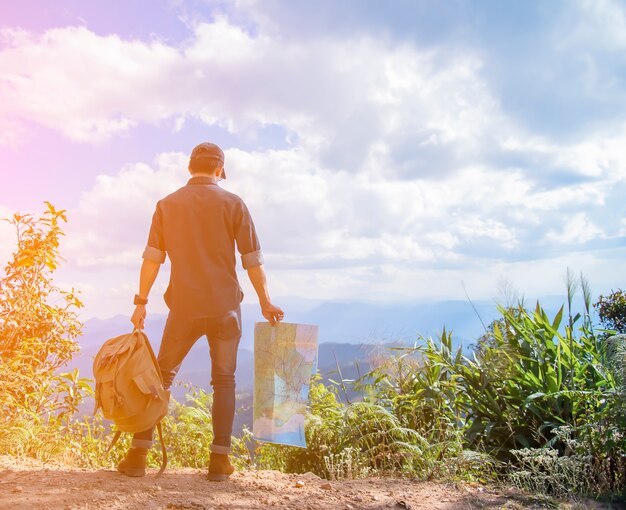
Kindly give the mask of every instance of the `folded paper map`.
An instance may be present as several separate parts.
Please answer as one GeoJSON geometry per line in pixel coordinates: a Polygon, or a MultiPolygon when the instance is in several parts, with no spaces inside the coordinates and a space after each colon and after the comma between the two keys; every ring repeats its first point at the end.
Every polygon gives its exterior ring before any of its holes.
{"type": "Polygon", "coordinates": [[[254,336],[254,393],[253,416],[253,436],[257,440],[306,448],[306,441],[304,433],[304,420],[308,401],[310,377],[317,371],[318,326],[287,323],[278,323],[274,326],[265,322],[255,323],[254,336]]]}

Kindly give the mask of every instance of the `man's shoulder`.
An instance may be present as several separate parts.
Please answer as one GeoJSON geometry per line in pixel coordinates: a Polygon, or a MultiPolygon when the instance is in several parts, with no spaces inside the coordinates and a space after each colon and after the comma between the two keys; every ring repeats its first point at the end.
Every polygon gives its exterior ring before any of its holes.
{"type": "MultiPolygon", "coordinates": [[[[207,198],[209,194],[213,198],[230,204],[243,205],[245,206],[243,199],[236,194],[216,185],[212,185],[202,190],[207,193],[207,198]]],[[[188,200],[189,196],[195,194],[198,190],[198,188],[186,185],[167,195],[159,200],[159,203],[165,204],[188,200]]]]}
{"type": "Polygon", "coordinates": [[[184,186],[172,192],[158,200],[159,203],[165,203],[169,202],[174,201],[185,193],[185,190],[186,186],[184,186]]]}
{"type": "Polygon", "coordinates": [[[220,190],[219,193],[223,195],[225,199],[234,202],[243,204],[243,199],[236,194],[232,192],[218,186],[215,186],[220,190]]]}

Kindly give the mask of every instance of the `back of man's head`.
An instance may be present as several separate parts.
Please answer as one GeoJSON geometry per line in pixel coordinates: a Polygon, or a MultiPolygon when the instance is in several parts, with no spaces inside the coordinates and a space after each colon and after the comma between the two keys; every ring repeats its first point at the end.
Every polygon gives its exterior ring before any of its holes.
{"type": "Polygon", "coordinates": [[[189,171],[193,174],[191,175],[200,173],[205,174],[214,174],[218,168],[222,168],[222,178],[226,179],[226,174],[223,169],[224,163],[224,153],[218,145],[209,142],[205,142],[196,146],[191,153],[189,164],[189,171]]]}

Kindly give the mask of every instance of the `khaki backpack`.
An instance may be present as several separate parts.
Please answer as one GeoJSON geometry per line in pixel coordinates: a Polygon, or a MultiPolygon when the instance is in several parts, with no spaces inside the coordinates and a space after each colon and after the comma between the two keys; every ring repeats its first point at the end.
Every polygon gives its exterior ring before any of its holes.
{"type": "Polygon", "coordinates": [[[107,450],[107,454],[123,432],[137,433],[157,425],[163,455],[163,460],[158,475],[162,474],[167,464],[167,455],[161,429],[161,420],[167,414],[170,392],[164,389],[162,377],[157,361],[147,336],[141,330],[135,330],[130,334],[126,334],[107,340],[99,350],[94,360],[93,369],[96,385],[94,414],[100,407],[105,418],[112,420],[118,428],[107,450]]]}

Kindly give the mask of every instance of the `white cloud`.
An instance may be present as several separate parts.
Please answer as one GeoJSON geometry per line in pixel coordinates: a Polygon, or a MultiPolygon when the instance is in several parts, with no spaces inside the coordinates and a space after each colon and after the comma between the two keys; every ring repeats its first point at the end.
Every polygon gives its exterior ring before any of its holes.
{"type": "MultiPolygon", "coordinates": [[[[21,30],[4,29],[1,33],[8,46],[0,52],[0,90],[5,99],[0,107],[0,118],[12,117],[45,125],[79,141],[97,141],[127,130],[142,122],[152,123],[172,117],[177,130],[188,116],[238,132],[269,124],[278,124],[297,135],[301,146],[317,150],[336,166],[355,170],[363,160],[397,166],[401,172],[410,173],[422,151],[436,152],[449,167],[447,152],[480,152],[480,139],[501,122],[496,103],[480,77],[481,60],[475,55],[435,51],[421,52],[413,46],[394,44],[383,39],[362,36],[345,39],[324,39],[304,44],[259,34],[253,36],[221,17],[212,22],[196,24],[191,40],[179,48],[157,41],[124,40],[115,35],[99,36],[83,27],[56,28],[38,36],[21,30]]],[[[442,169],[427,167],[420,171],[433,174],[442,169]]]]}
{"type": "Polygon", "coordinates": [[[547,232],[546,239],[551,243],[582,244],[597,238],[602,238],[606,236],[603,230],[593,223],[584,212],[579,212],[568,218],[564,222],[560,230],[558,231],[551,230],[547,232]]]}
{"type": "Polygon", "coordinates": [[[140,163],[127,165],[116,176],[100,175],[96,180],[94,187],[83,194],[77,209],[68,211],[70,222],[67,229],[67,239],[64,246],[69,261],[77,266],[88,267],[115,266],[134,267],[139,261],[147,240],[149,226],[156,204],[159,199],[185,184],[186,180],[185,170],[189,159],[181,153],[171,153],[158,155],[152,165],[140,163]]]}
{"type": "MultiPolygon", "coordinates": [[[[313,295],[327,298],[360,295],[370,285],[379,294],[411,295],[412,287],[425,278],[449,278],[443,288],[450,290],[456,277],[457,284],[467,276],[491,271],[487,264],[499,265],[503,275],[511,262],[521,257],[526,261],[542,258],[547,244],[559,246],[584,243],[596,238],[606,238],[609,231],[616,235],[624,228],[619,218],[612,218],[607,232],[600,230],[591,214],[580,212],[565,220],[561,209],[534,209],[546,195],[518,171],[504,172],[484,167],[467,167],[448,180],[392,180],[383,175],[353,175],[319,166],[307,152],[301,149],[255,152],[233,149],[225,151],[230,177],[222,185],[245,199],[255,220],[276,294],[296,294],[305,289],[313,295]]],[[[96,268],[100,271],[119,271],[125,275],[118,287],[135,278],[156,201],[185,183],[187,156],[181,153],[165,153],[157,156],[152,164],[138,163],[126,166],[116,176],[99,176],[93,188],[85,193],[77,210],[71,211],[65,250],[72,270],[81,281],[96,268]]],[[[560,208],[580,205],[581,195],[572,193],[560,208]]],[[[243,288],[250,297],[252,290],[243,288]]]]}
{"type": "Polygon", "coordinates": [[[21,30],[5,29],[0,32],[8,47],[0,52],[1,88],[4,99],[0,108],[2,116],[11,116],[36,122],[60,131],[70,138],[83,141],[99,140],[128,129],[135,124],[140,114],[148,121],[158,119],[162,109],[155,95],[155,73],[160,73],[159,64],[167,68],[167,61],[172,59],[176,51],[158,43],[146,44],[135,41],[123,41],[117,36],[100,37],[81,26],[59,29],[51,29],[39,37],[21,30]],[[135,100],[143,95],[143,101],[135,100]]]}
{"type": "Polygon", "coordinates": [[[5,99],[0,106],[0,124],[10,124],[0,142],[15,144],[20,136],[15,127],[28,120],[55,129],[78,141],[97,141],[131,129],[134,125],[171,119],[174,132],[183,128],[186,118],[195,117],[239,133],[270,124],[284,127],[310,155],[320,158],[322,166],[351,171],[384,172],[407,179],[445,175],[461,167],[490,161],[494,156],[512,154],[547,159],[547,172],[559,167],[595,178],[618,167],[624,177],[623,138],[606,133],[565,146],[528,135],[511,123],[502,112],[498,101],[481,75],[483,62],[477,52],[444,49],[421,51],[413,46],[375,37],[325,38],[301,43],[262,33],[252,35],[222,17],[211,23],[198,23],[187,43],[175,47],[159,41],[124,40],[115,35],[100,36],[83,27],[54,28],[41,35],[10,29],[0,31],[7,46],[0,53],[0,91],[5,99]]]}
{"type": "MultiPolygon", "coordinates": [[[[618,214],[605,210],[626,188],[626,125],[559,142],[529,134],[507,118],[482,74],[483,59],[474,50],[427,50],[375,36],[325,37],[301,43],[261,30],[253,35],[223,18],[195,25],[188,41],[179,46],[96,35],[85,28],[52,29],[41,35],[4,29],[5,48],[0,51],[0,125],[33,122],[59,131],[75,141],[98,141],[145,123],[163,123],[172,132],[182,131],[191,117],[241,135],[267,125],[279,125],[291,138],[290,149],[254,151],[230,148],[226,153],[229,178],[223,186],[243,196],[254,216],[277,295],[304,293],[323,298],[360,296],[368,293],[444,297],[460,293],[460,279],[495,289],[496,277],[509,272],[526,277],[518,258],[540,271],[554,271],[558,262],[576,266],[577,257],[542,260],[551,245],[575,245],[623,235],[624,225],[618,214]]],[[[71,214],[64,250],[78,281],[108,281],[105,299],[110,303],[136,287],[134,281],[156,201],[185,183],[188,154],[166,152],[151,162],[133,162],[114,175],[100,175],[71,214]]],[[[0,144],[16,143],[20,135],[13,129],[10,138],[0,134],[0,144]]]]}

